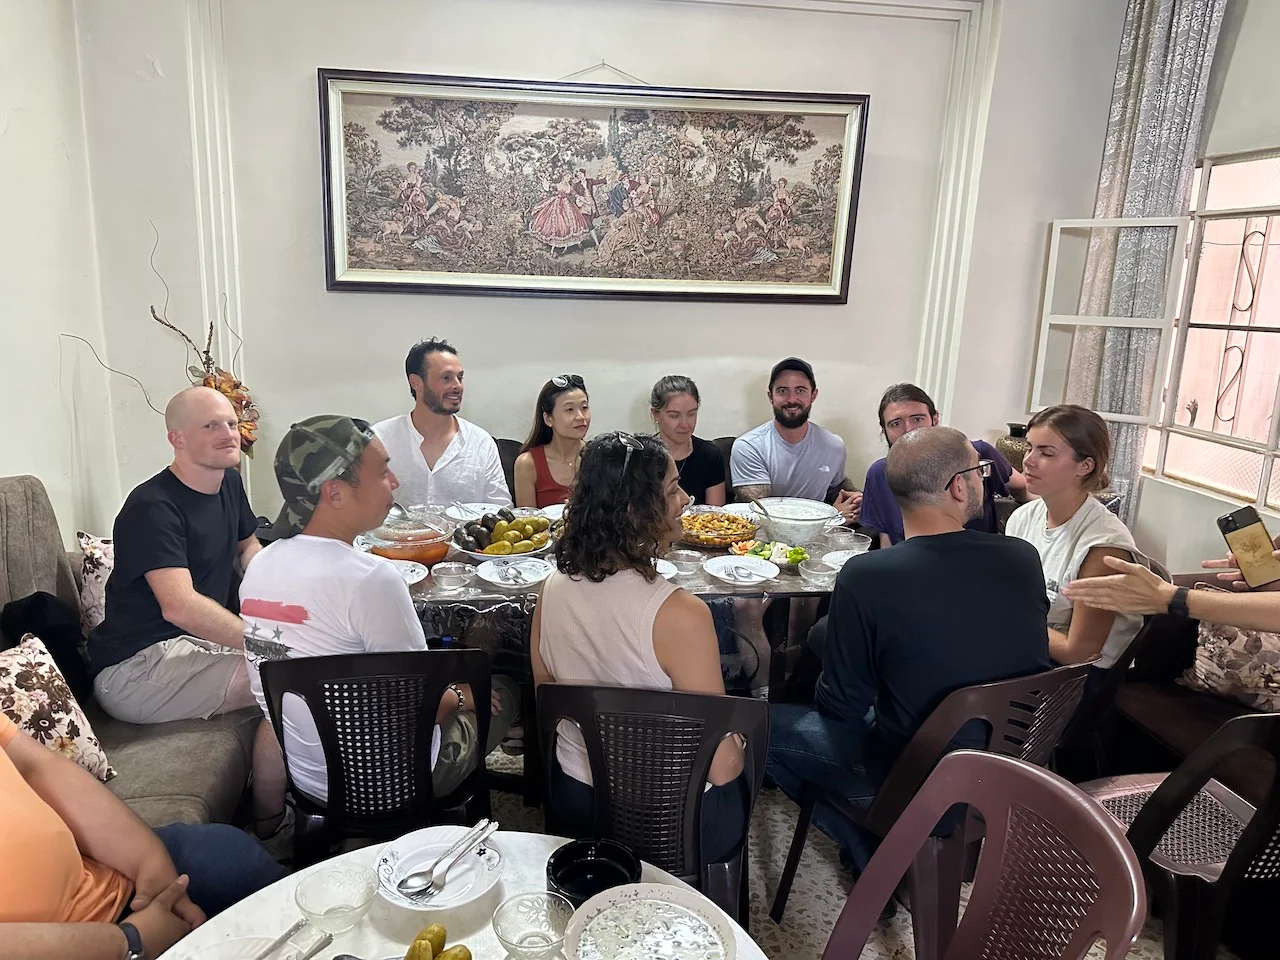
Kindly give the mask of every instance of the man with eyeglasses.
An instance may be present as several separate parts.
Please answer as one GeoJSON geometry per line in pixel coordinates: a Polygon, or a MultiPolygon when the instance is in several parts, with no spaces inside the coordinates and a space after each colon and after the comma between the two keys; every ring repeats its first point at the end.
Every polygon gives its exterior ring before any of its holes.
{"type": "Polygon", "coordinates": [[[810,420],[811,407],[818,395],[813,369],[809,363],[795,356],[779,361],[771,370],[768,394],[775,418],[737,438],[733,444],[730,467],[738,501],[747,502],[769,496],[793,497],[834,503],[850,524],[858,520],[863,497],[845,477],[846,452],[843,439],[810,420]]]}
{"type": "MultiPolygon", "coordinates": [[[[1047,628],[1048,604],[1038,552],[1023,541],[964,528],[982,510],[984,465],[970,442],[959,430],[939,427],[911,432],[893,443],[887,459],[886,477],[903,515],[906,539],[900,546],[854,557],[840,570],[833,593],[822,672],[816,684],[815,707],[773,704],[767,773],[792,799],[798,798],[802,781],[819,781],[859,806],[870,803],[894,761],[931,712],[951,692],[962,687],[1033,674],[1050,668],[1047,628]],[[999,629],[992,629],[991,611],[999,611],[999,629]]],[[[812,821],[840,844],[843,863],[860,873],[878,842],[874,836],[818,805],[812,821]]],[[[950,747],[985,747],[985,730],[980,723],[963,727],[950,747]]]]}
{"type": "MultiPolygon", "coordinates": [[[[927,393],[915,384],[899,383],[888,387],[881,399],[878,412],[879,426],[890,448],[902,437],[919,428],[938,426],[939,416],[936,407],[927,393]]],[[[1028,499],[1026,480],[993,446],[981,440],[972,440],[980,459],[991,464],[984,474],[982,510],[967,526],[971,529],[992,533],[999,532],[994,500],[995,496],[1008,496],[1020,503],[1028,499]]],[[[879,532],[881,547],[887,547],[902,542],[905,537],[902,516],[886,478],[886,459],[882,458],[871,465],[865,477],[860,521],[863,526],[879,532]]]]}
{"type": "Polygon", "coordinates": [[[376,423],[373,429],[395,463],[401,486],[399,497],[403,504],[491,503],[510,507],[512,500],[495,441],[488,432],[459,416],[464,394],[464,371],[456,350],[447,340],[431,338],[413,346],[406,357],[405,372],[415,404],[411,412],[376,423]]]}

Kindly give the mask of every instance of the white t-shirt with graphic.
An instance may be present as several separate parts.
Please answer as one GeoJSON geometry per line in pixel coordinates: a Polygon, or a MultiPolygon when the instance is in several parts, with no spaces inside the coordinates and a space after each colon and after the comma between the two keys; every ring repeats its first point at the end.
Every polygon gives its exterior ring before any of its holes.
{"type": "Polygon", "coordinates": [[[735,487],[766,484],[772,486],[772,496],[792,497],[824,501],[831,489],[837,487],[845,478],[846,451],[842,438],[810,421],[804,438],[797,443],[791,443],[782,438],[772,420],[749,431],[734,441],[730,463],[732,482],[735,487]]]}
{"type": "MultiPolygon", "coordinates": [[[[1097,499],[1090,496],[1070,520],[1054,529],[1047,526],[1047,507],[1042,500],[1032,500],[1015,510],[1006,524],[1006,535],[1018,537],[1032,544],[1040,554],[1050,606],[1047,626],[1065,633],[1069,630],[1073,609],[1073,602],[1061,593],[1062,588],[1076,579],[1090,550],[1099,547],[1110,547],[1128,551],[1135,562],[1144,561],[1128,528],[1097,499]]],[[[1117,613],[1096,665],[1101,668],[1110,668],[1127,647],[1143,624],[1142,616],[1117,613]]]]}
{"type": "MultiPolygon", "coordinates": [[[[246,661],[251,688],[265,716],[269,716],[259,674],[260,660],[361,653],[426,650],[425,638],[406,585],[394,563],[335,539],[299,535],[272,543],[254,557],[246,570],[240,590],[246,661]]],[[[320,802],[327,800],[327,771],[320,739],[310,711],[300,697],[286,695],[282,705],[285,756],[296,787],[320,802]]],[[[433,767],[439,751],[440,731],[436,726],[431,747],[433,767]]]]}

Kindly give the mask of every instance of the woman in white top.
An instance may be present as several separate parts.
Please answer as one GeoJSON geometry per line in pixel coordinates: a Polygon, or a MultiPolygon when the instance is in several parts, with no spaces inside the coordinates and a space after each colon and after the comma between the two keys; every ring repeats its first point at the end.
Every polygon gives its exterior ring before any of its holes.
{"type": "MultiPolygon", "coordinates": [[[[675,462],[658,439],[611,432],[587,444],[582,454],[573,500],[556,552],[557,570],[544,582],[531,627],[531,657],[535,684],[559,682],[724,694],[716,636],[706,603],[657,576],[651,560],[681,536],[681,514],[688,503],[675,462]]],[[[713,758],[702,804],[702,854],[706,863],[731,859],[745,836],[747,803],[742,742],[734,735],[723,740],[713,758]]],[[[585,835],[591,831],[593,806],[592,778],[581,734],[566,722],[559,731],[550,787],[558,811],[585,835]]]]}
{"type": "Polygon", "coordinates": [[[1096,660],[1090,686],[1094,688],[1126,648],[1142,625],[1141,616],[1119,614],[1071,601],[1062,590],[1074,580],[1111,575],[1106,557],[1130,561],[1140,557],[1129,529],[1093,495],[1109,485],[1110,434],[1105,422],[1096,413],[1076,405],[1058,405],[1039,412],[1030,421],[1027,434],[1031,447],[1023,462],[1028,491],[1039,498],[1019,507],[1007,522],[1006,533],[1028,541],[1039,550],[1051,609],[1048,616],[1050,657],[1059,664],[1074,664],[1096,660]]]}

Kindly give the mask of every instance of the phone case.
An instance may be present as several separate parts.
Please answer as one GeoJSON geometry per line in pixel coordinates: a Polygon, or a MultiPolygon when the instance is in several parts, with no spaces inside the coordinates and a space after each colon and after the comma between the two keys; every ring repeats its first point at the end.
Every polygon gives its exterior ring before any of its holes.
{"type": "Polygon", "coordinates": [[[1246,583],[1251,587],[1258,587],[1280,580],[1280,561],[1273,554],[1274,546],[1261,520],[1248,526],[1224,534],[1227,543],[1237,560],[1237,564],[1246,583]]]}

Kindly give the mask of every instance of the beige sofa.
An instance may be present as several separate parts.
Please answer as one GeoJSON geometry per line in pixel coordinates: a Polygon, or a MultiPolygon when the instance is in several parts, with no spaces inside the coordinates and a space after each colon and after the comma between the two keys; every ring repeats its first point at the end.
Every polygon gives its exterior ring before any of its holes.
{"type": "MultiPolygon", "coordinates": [[[[173,822],[233,822],[245,793],[249,777],[253,738],[263,717],[255,708],[212,719],[140,726],[109,719],[94,702],[82,704],[117,774],[107,785],[153,827],[173,822]]],[[[0,605],[41,590],[50,593],[79,610],[78,558],[64,551],[62,536],[47,493],[39,480],[33,476],[0,477],[0,605]]],[[[7,646],[20,638],[5,638],[7,646]]]]}

